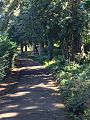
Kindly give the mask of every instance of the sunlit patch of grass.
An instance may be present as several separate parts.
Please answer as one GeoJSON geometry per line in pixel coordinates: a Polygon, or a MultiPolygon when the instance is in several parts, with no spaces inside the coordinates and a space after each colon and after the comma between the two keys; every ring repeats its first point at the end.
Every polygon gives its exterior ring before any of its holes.
{"type": "Polygon", "coordinates": [[[45,67],[49,67],[51,65],[55,64],[57,62],[53,59],[52,61],[45,61],[44,64],[45,67]]]}

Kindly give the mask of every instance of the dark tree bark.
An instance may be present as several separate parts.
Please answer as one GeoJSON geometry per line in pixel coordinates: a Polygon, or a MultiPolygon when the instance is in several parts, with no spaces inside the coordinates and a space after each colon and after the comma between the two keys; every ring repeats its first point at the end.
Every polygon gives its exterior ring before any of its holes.
{"type": "Polygon", "coordinates": [[[21,43],[21,55],[23,52],[23,47],[24,47],[23,43],[21,43]]]}
{"type": "Polygon", "coordinates": [[[25,52],[27,52],[27,45],[25,45],[25,52]]]}
{"type": "Polygon", "coordinates": [[[53,58],[53,40],[48,40],[48,48],[49,60],[52,60],[53,58]]]}
{"type": "Polygon", "coordinates": [[[65,61],[68,59],[69,59],[69,53],[68,44],[66,40],[64,40],[61,42],[61,46],[63,55],[64,62],[65,61]]]}
{"type": "Polygon", "coordinates": [[[79,21],[79,17],[78,17],[80,13],[78,13],[78,5],[80,4],[81,0],[71,0],[72,5],[71,12],[71,13],[73,24],[71,25],[75,25],[74,26],[72,26],[72,33],[71,46],[71,55],[72,53],[71,57],[72,55],[72,60],[74,60],[76,54],[79,53],[83,53],[82,44],[83,46],[82,41],[82,31],[78,30],[81,28],[82,30],[82,26],[80,25],[79,27],[77,24],[78,27],[75,28],[75,27],[77,23],[76,24],[77,19],[79,23],[80,22],[82,21],[79,21]]]}

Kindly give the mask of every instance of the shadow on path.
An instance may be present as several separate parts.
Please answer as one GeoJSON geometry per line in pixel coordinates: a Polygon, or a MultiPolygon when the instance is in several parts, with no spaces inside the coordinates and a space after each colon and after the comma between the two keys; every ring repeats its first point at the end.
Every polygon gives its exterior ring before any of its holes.
{"type": "Polygon", "coordinates": [[[18,84],[16,88],[11,91],[6,95],[2,96],[0,99],[0,120],[67,120],[65,114],[65,110],[64,112],[65,107],[60,98],[59,88],[56,86],[53,78],[49,71],[39,64],[30,59],[23,59],[25,58],[21,59],[21,67],[19,68],[20,70],[20,75],[17,81],[18,84]]]}

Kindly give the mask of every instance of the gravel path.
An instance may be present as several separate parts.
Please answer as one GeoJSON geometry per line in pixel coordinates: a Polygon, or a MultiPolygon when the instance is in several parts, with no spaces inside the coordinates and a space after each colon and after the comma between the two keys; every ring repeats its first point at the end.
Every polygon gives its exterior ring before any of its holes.
{"type": "Polygon", "coordinates": [[[18,84],[6,95],[2,96],[0,99],[0,120],[68,120],[65,118],[67,118],[64,111],[65,107],[60,97],[59,89],[55,84],[54,79],[47,69],[46,69],[38,63],[33,61],[33,60],[25,58],[24,57],[21,61],[21,67],[17,69],[20,71],[20,74],[17,81],[18,84]]]}

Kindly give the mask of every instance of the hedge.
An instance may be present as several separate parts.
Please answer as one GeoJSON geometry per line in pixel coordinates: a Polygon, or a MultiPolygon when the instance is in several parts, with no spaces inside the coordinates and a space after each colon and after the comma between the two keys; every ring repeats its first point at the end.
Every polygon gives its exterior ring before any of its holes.
{"type": "Polygon", "coordinates": [[[2,79],[3,81],[4,75],[5,77],[9,70],[10,71],[11,70],[13,62],[13,57],[16,50],[16,45],[13,41],[12,43],[11,41],[7,35],[0,35],[0,82],[2,79]]]}

